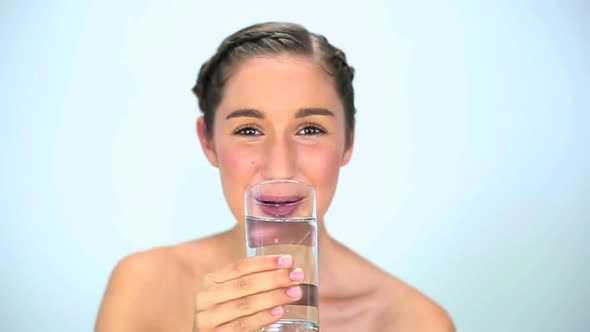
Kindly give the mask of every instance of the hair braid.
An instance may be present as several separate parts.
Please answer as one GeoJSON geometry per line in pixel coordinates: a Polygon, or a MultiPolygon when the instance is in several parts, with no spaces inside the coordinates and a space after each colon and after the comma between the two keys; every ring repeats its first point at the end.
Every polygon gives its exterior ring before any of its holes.
{"type": "Polygon", "coordinates": [[[353,82],[355,71],[353,67],[349,65],[345,53],[341,50],[330,43],[326,37],[322,35],[312,33],[315,39],[315,45],[319,50],[320,56],[325,64],[329,67],[328,72],[334,79],[337,90],[342,100],[346,118],[347,134],[348,144],[352,141],[355,122],[356,107],[355,109],[353,82]]]}

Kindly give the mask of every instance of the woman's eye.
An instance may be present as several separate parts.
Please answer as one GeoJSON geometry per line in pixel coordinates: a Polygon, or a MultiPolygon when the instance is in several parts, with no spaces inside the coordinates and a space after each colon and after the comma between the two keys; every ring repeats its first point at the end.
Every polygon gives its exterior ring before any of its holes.
{"type": "Polygon", "coordinates": [[[308,125],[304,127],[297,133],[300,135],[318,135],[325,134],[326,132],[322,127],[315,125],[308,125]]]}
{"type": "Polygon", "coordinates": [[[251,127],[247,126],[249,127],[245,127],[239,128],[234,131],[234,135],[243,136],[258,136],[262,134],[258,129],[251,127]]]}

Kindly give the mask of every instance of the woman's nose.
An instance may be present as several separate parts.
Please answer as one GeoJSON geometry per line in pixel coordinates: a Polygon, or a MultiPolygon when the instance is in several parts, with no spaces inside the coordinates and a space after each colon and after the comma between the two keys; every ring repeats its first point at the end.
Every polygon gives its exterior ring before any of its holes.
{"type": "Polygon", "coordinates": [[[267,180],[274,179],[290,179],[295,178],[296,168],[296,152],[292,143],[287,139],[273,139],[265,143],[264,154],[261,167],[262,177],[267,180]]]}

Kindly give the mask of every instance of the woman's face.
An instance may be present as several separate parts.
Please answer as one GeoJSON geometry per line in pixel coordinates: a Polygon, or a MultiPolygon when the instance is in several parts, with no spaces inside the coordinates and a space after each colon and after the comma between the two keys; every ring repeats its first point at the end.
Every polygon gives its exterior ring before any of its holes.
{"type": "Polygon", "coordinates": [[[206,138],[203,117],[198,120],[197,127],[204,151],[211,164],[219,168],[224,195],[235,218],[241,223],[244,219],[244,191],[253,184],[269,179],[296,179],[310,184],[316,188],[318,217],[321,221],[330,204],[336,188],[340,167],[348,162],[353,146],[346,146],[345,117],[342,105],[331,78],[318,64],[307,58],[284,54],[266,57],[257,57],[246,60],[236,67],[225,86],[223,96],[215,115],[212,139],[206,138]]]}

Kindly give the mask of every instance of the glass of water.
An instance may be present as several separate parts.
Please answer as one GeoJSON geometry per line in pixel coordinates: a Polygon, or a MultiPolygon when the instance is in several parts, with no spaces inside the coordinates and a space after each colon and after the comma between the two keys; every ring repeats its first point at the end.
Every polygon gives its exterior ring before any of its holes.
{"type": "Polygon", "coordinates": [[[280,320],[258,331],[319,331],[318,265],[316,200],[314,188],[308,184],[294,180],[279,179],[262,182],[249,187],[245,194],[245,210],[247,255],[252,256],[282,254],[291,254],[294,261],[294,267],[300,267],[304,272],[304,279],[300,285],[302,292],[302,296],[300,300],[284,305],[285,313],[280,320]]]}

